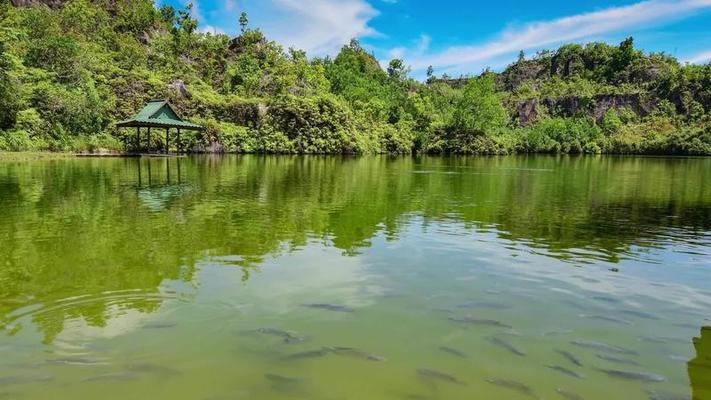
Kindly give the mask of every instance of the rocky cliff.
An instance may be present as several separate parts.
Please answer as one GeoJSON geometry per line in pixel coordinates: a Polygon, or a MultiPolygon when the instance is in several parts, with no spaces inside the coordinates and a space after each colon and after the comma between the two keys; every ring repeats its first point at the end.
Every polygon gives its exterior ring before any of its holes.
{"type": "Polygon", "coordinates": [[[52,9],[57,9],[62,7],[68,0],[10,0],[12,5],[19,7],[31,7],[36,6],[45,5],[52,9]]]}

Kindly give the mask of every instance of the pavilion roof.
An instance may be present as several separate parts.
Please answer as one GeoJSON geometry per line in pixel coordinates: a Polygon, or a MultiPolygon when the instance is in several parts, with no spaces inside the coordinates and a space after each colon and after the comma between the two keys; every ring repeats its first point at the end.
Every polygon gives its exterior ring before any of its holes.
{"type": "Polygon", "coordinates": [[[170,128],[177,128],[189,130],[204,130],[202,126],[185,121],[179,116],[168,102],[164,100],[152,100],[146,106],[130,119],[118,122],[115,126],[120,127],[147,127],[170,128]]]}

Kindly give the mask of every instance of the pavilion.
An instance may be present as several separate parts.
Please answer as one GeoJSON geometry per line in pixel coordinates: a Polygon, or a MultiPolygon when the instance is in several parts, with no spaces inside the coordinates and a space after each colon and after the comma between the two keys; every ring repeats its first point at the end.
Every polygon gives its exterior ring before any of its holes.
{"type": "Polygon", "coordinates": [[[151,128],[165,129],[165,153],[168,154],[170,147],[170,128],[177,129],[176,146],[177,151],[181,153],[180,131],[183,130],[202,131],[204,129],[202,126],[185,121],[177,114],[168,101],[162,100],[151,100],[143,109],[130,119],[116,123],[116,128],[136,128],[136,150],[140,152],[141,146],[141,128],[147,128],[147,135],[148,151],[150,151],[151,139],[151,128]]]}

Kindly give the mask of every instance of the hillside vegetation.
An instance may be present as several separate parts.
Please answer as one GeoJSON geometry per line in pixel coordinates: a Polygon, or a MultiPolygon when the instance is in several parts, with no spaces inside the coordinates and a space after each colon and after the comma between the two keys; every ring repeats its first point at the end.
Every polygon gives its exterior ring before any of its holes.
{"type": "Polygon", "coordinates": [[[569,153],[711,154],[711,66],[683,65],[667,54],[646,54],[635,48],[631,38],[614,47],[604,43],[572,44],[527,58],[523,55],[502,72],[455,79],[428,74],[427,82],[414,81],[402,60],[392,60],[386,69],[354,39],[333,58],[311,58],[298,49],[284,49],[244,22],[238,37],[200,33],[189,9],[156,8],[151,0],[76,0],[64,2],[25,2],[33,7],[14,7],[7,2],[0,3],[0,150],[96,151],[100,149],[121,150],[132,143],[134,131],[117,131],[113,124],[134,114],[151,98],[168,98],[184,117],[207,127],[203,133],[181,136],[182,146],[197,151],[288,153],[388,153],[507,154],[521,152],[569,153]]]}

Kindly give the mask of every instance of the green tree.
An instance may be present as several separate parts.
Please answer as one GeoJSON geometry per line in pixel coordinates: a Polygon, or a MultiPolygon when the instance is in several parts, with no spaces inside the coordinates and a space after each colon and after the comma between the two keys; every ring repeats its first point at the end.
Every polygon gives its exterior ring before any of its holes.
{"type": "Polygon", "coordinates": [[[406,78],[409,72],[409,70],[404,63],[403,59],[394,59],[389,62],[387,72],[390,78],[398,80],[402,80],[406,78]]]}
{"type": "Polygon", "coordinates": [[[162,21],[168,24],[172,27],[176,22],[176,13],[174,7],[166,4],[162,6],[161,7],[159,11],[160,15],[162,21]]]}
{"type": "Polygon", "coordinates": [[[190,35],[194,33],[198,26],[198,21],[193,18],[192,13],[194,5],[191,1],[184,9],[179,11],[177,21],[179,28],[188,35],[190,35]]]}
{"type": "Polygon", "coordinates": [[[5,46],[4,42],[0,41],[0,130],[9,128],[14,125],[19,106],[19,102],[17,96],[17,86],[11,79],[8,73],[11,67],[11,64],[5,52],[5,46]]]}
{"type": "Polygon", "coordinates": [[[613,62],[613,68],[617,71],[621,71],[628,67],[634,60],[638,54],[634,48],[634,40],[632,37],[628,37],[622,42],[620,44],[614,57],[613,62]]]}
{"type": "Polygon", "coordinates": [[[495,133],[497,129],[505,126],[508,118],[507,113],[501,102],[500,97],[496,90],[496,86],[494,74],[488,73],[474,79],[470,79],[465,88],[462,97],[457,103],[453,116],[452,128],[455,132],[470,135],[489,135],[495,133]]]}
{"type": "Polygon", "coordinates": [[[240,15],[239,18],[239,23],[241,32],[243,33],[247,30],[248,22],[248,17],[247,13],[243,11],[240,15]]]}

